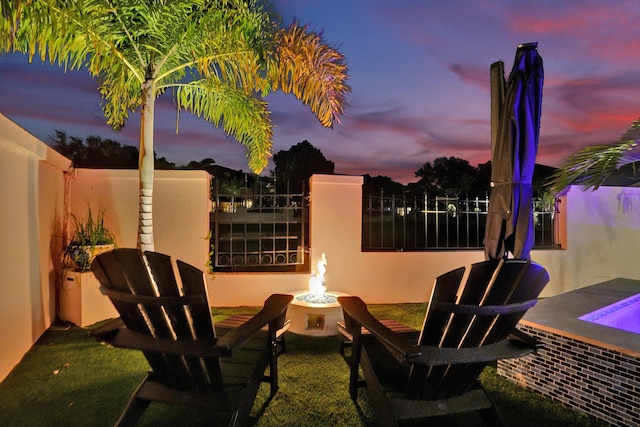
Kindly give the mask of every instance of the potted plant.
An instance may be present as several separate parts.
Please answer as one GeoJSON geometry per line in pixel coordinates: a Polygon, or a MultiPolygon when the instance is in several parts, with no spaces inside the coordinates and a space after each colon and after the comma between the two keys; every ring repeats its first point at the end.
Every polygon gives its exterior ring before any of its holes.
{"type": "Polygon", "coordinates": [[[73,262],[77,270],[84,271],[89,270],[92,260],[99,254],[106,251],[111,250],[115,247],[115,240],[113,234],[106,226],[104,216],[104,209],[99,210],[97,214],[94,216],[90,207],[88,207],[87,216],[83,220],[79,220],[73,213],[72,217],[75,223],[75,230],[70,243],[67,247],[65,253],[73,262]]]}

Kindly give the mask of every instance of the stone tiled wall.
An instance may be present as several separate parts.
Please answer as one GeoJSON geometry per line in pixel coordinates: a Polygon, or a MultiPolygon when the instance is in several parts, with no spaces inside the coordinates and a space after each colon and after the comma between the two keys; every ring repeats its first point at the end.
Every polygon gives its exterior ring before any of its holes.
{"type": "Polygon", "coordinates": [[[525,325],[521,325],[522,330],[542,341],[546,346],[535,355],[531,355],[518,359],[498,362],[498,373],[513,382],[564,403],[568,406],[596,417],[616,426],[640,426],[640,359],[619,352],[525,325]]]}

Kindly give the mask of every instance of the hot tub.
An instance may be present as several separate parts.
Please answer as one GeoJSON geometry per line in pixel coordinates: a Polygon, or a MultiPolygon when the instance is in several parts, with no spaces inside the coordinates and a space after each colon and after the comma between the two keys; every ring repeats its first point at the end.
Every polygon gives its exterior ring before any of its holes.
{"type": "Polygon", "coordinates": [[[498,361],[498,373],[518,384],[547,396],[577,410],[584,412],[617,426],[640,426],[640,336],[628,320],[623,320],[629,316],[638,316],[639,280],[618,278],[539,301],[537,305],[529,310],[520,323],[519,328],[543,342],[545,346],[536,354],[517,359],[498,361]]]}

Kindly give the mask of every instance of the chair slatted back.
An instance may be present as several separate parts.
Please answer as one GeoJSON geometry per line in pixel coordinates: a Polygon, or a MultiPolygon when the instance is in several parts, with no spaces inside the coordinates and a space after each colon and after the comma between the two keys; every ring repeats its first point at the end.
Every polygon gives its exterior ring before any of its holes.
{"type": "MultiPolygon", "coordinates": [[[[170,257],[159,253],[145,252],[145,257],[137,249],[119,249],[100,255],[93,263],[92,270],[100,282],[105,288],[136,296],[147,296],[162,297],[162,303],[142,298],[137,301],[122,300],[113,295],[109,295],[127,328],[152,337],[179,340],[215,339],[215,334],[207,298],[204,274],[199,270],[185,263],[177,262],[179,276],[182,286],[178,284],[170,257]]],[[[224,393],[220,363],[218,357],[188,357],[160,351],[143,351],[157,380],[171,388],[186,391],[224,393]]]]}
{"type": "MultiPolygon", "coordinates": [[[[536,299],[549,279],[548,272],[538,264],[523,260],[487,261],[473,264],[465,281],[464,268],[451,271],[437,278],[432,294],[419,341],[420,345],[454,348],[476,347],[497,342],[507,337],[525,313],[526,307],[510,313],[495,314],[490,306],[505,306],[536,299]],[[484,313],[471,314],[463,311],[464,306],[478,306],[487,308],[484,313]]],[[[442,399],[459,395],[469,390],[474,384],[485,363],[467,363],[469,364],[446,365],[428,367],[415,365],[411,368],[409,394],[416,398],[431,400],[442,399]]]]}

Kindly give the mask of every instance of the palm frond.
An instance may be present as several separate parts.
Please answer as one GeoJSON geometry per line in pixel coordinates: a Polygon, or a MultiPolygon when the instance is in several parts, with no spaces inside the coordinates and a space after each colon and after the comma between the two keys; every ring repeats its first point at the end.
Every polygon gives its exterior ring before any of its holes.
{"type": "Polygon", "coordinates": [[[567,158],[551,177],[547,186],[553,194],[561,194],[569,185],[578,184],[585,189],[597,190],[613,172],[626,165],[640,160],[640,119],[636,119],[618,142],[604,145],[587,146],[567,158]]]}
{"type": "Polygon", "coordinates": [[[225,2],[225,6],[206,9],[201,13],[186,20],[188,25],[180,27],[181,37],[175,37],[176,46],[172,48],[170,54],[165,55],[160,62],[158,69],[159,86],[168,86],[178,81],[172,76],[176,71],[190,69],[202,78],[209,78],[213,76],[239,89],[243,88],[248,93],[261,89],[265,86],[261,60],[268,48],[270,40],[268,15],[258,7],[249,6],[249,2],[225,2]]]}
{"type": "Polygon", "coordinates": [[[8,51],[12,50],[13,43],[22,6],[22,1],[10,0],[0,0],[0,51],[8,51]]]}
{"type": "Polygon", "coordinates": [[[260,173],[267,165],[271,154],[273,129],[266,103],[248,94],[214,78],[196,81],[176,87],[176,98],[178,102],[178,108],[184,109],[212,123],[217,127],[221,126],[230,135],[244,145],[249,167],[256,173],[260,173]]]}
{"type": "Polygon", "coordinates": [[[136,111],[141,104],[142,100],[140,95],[141,93],[142,84],[121,62],[113,61],[110,66],[109,73],[99,73],[100,86],[99,89],[103,99],[103,110],[108,124],[117,130],[121,129],[128,118],[130,112],[136,111]]]}
{"type": "Polygon", "coordinates": [[[278,34],[276,63],[270,65],[269,71],[274,85],[274,90],[280,89],[285,93],[291,93],[311,108],[323,126],[332,127],[334,123],[341,123],[340,118],[343,114],[348,102],[347,96],[351,89],[346,82],[348,78],[347,66],[344,62],[344,55],[324,42],[321,36],[294,22],[278,34]]]}
{"type": "Polygon", "coordinates": [[[640,142],[640,117],[632,122],[632,123],[620,140],[621,143],[626,142],[629,144],[629,149],[624,151],[619,161],[618,167],[620,167],[640,160],[640,147],[638,143],[640,142]]]}
{"type": "Polygon", "coordinates": [[[139,104],[131,99],[136,95],[134,91],[139,88],[144,76],[144,67],[136,67],[131,49],[120,49],[123,30],[117,22],[116,9],[107,0],[81,0],[72,2],[60,0],[33,0],[24,2],[20,11],[19,22],[11,48],[29,55],[30,60],[37,55],[42,61],[60,65],[66,69],[78,69],[86,67],[91,75],[97,78],[101,85],[101,92],[106,101],[104,110],[109,124],[117,129],[122,127],[128,114],[128,108],[135,108],[139,104]]]}

